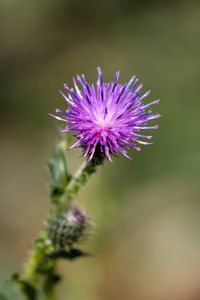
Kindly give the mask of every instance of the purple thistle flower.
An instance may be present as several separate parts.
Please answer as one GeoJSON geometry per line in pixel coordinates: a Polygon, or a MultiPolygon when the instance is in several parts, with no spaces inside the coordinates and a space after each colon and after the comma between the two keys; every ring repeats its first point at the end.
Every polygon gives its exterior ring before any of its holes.
{"type": "Polygon", "coordinates": [[[83,74],[81,78],[78,74],[77,79],[81,86],[81,90],[78,86],[75,77],[73,80],[75,90],[66,84],[63,85],[68,93],[67,97],[61,90],[60,92],[67,102],[68,106],[65,112],[58,109],[55,111],[63,115],[61,117],[49,114],[58,120],[65,122],[65,128],[60,132],[68,132],[72,131],[77,133],[75,137],[77,140],[69,149],[76,147],[83,147],[84,157],[89,157],[88,160],[91,161],[97,149],[112,162],[110,154],[121,152],[125,156],[130,159],[125,149],[131,147],[139,151],[141,150],[138,144],[152,144],[152,143],[141,141],[140,138],[149,139],[153,137],[139,134],[140,130],[153,129],[157,129],[159,125],[153,126],[146,126],[148,121],[159,118],[160,114],[152,114],[148,107],[159,102],[159,100],[154,100],[153,102],[146,104],[143,103],[144,98],[150,94],[149,90],[145,94],[141,95],[142,83],[136,87],[138,80],[134,75],[127,84],[117,84],[120,72],[116,72],[115,77],[113,82],[107,83],[103,82],[101,69],[98,66],[98,78],[95,88],[94,84],[90,85],[87,82],[83,74]]]}

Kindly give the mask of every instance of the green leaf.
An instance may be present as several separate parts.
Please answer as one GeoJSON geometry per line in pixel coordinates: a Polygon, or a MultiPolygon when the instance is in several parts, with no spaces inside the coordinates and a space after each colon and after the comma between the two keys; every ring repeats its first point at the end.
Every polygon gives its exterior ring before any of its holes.
{"type": "Polygon", "coordinates": [[[74,248],[69,251],[64,250],[56,251],[50,254],[49,255],[50,258],[55,259],[62,258],[70,260],[73,260],[80,257],[87,256],[91,256],[91,254],[84,252],[83,251],[79,249],[74,248]]]}
{"type": "Polygon", "coordinates": [[[67,169],[67,165],[66,161],[65,154],[62,148],[58,146],[56,148],[52,158],[51,159],[48,163],[48,167],[52,178],[52,180],[49,185],[51,190],[51,198],[52,202],[55,202],[59,201],[60,196],[62,195],[66,186],[71,178],[71,177],[68,173],[67,169]]]}
{"type": "Polygon", "coordinates": [[[59,274],[55,273],[54,267],[50,270],[49,270],[43,282],[43,290],[45,294],[47,297],[47,299],[50,299],[49,295],[50,297],[52,294],[52,292],[56,284],[57,285],[59,283],[62,278],[59,274]]]}
{"type": "Polygon", "coordinates": [[[14,273],[11,278],[11,280],[17,284],[20,288],[24,295],[26,295],[27,299],[30,300],[36,300],[37,298],[37,292],[34,286],[31,285],[28,281],[21,279],[20,280],[20,276],[19,273],[14,273]]]}

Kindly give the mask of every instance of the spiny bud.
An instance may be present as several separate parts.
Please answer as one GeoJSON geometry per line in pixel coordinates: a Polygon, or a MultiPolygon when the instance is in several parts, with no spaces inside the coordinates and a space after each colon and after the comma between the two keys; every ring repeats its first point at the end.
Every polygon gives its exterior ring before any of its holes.
{"type": "Polygon", "coordinates": [[[74,206],[70,208],[64,213],[60,214],[57,218],[53,220],[49,227],[49,238],[55,247],[64,248],[67,246],[72,247],[74,243],[80,242],[86,235],[89,227],[91,226],[89,218],[85,210],[76,206],[74,206]]]}

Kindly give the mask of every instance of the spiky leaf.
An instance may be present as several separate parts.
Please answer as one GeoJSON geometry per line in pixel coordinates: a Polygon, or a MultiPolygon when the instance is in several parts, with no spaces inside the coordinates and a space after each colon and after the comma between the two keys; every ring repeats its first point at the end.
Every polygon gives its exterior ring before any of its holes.
{"type": "Polygon", "coordinates": [[[49,258],[50,257],[53,259],[58,259],[60,258],[69,260],[73,260],[80,257],[87,256],[91,256],[91,254],[84,252],[82,250],[74,248],[73,248],[69,251],[63,250],[52,252],[54,253],[49,254],[49,258]]]}
{"type": "Polygon", "coordinates": [[[48,163],[48,167],[52,178],[52,180],[49,185],[51,190],[50,194],[52,202],[57,202],[62,194],[63,194],[65,188],[71,178],[71,177],[68,173],[66,160],[64,152],[62,148],[58,146],[56,148],[52,158],[51,159],[48,163]]]}
{"type": "Polygon", "coordinates": [[[18,273],[14,273],[11,278],[13,282],[17,283],[20,288],[22,291],[25,296],[26,294],[26,296],[28,300],[36,300],[37,298],[37,292],[34,286],[29,282],[20,278],[20,275],[18,273]]]}

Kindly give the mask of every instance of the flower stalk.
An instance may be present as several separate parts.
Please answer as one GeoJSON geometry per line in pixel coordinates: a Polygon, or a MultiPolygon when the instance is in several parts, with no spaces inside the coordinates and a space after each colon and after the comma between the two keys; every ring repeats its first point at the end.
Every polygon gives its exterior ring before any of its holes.
{"type": "Polygon", "coordinates": [[[128,83],[122,84],[118,83],[119,76],[119,72],[116,73],[113,81],[109,83],[103,82],[101,67],[97,67],[98,75],[96,86],[88,84],[84,75],[81,76],[77,75],[77,81],[73,77],[74,88],[69,88],[67,84],[64,84],[65,92],[59,91],[67,103],[67,108],[63,111],[57,108],[56,112],[60,115],[49,115],[62,122],[65,128],[59,131],[68,133],[72,131],[75,135],[76,142],[68,149],[81,147],[85,160],[75,174],[72,177],[68,172],[65,153],[67,147],[65,138],[58,144],[52,158],[49,162],[48,165],[52,180],[49,185],[50,189],[50,196],[51,208],[44,223],[44,227],[35,241],[33,246],[33,250],[25,268],[24,274],[21,277],[18,273],[13,275],[12,279],[18,284],[27,300],[51,299],[55,299],[55,286],[61,277],[56,273],[56,263],[57,259],[62,258],[69,260],[88,255],[79,249],[75,248],[74,244],[78,243],[84,235],[89,225],[89,219],[83,209],[73,206],[73,199],[77,194],[82,185],[84,185],[91,174],[95,172],[97,166],[102,164],[105,158],[112,162],[111,155],[120,153],[131,160],[132,158],[128,156],[127,151],[130,147],[140,152],[140,145],[146,145],[153,144],[146,141],[151,139],[153,136],[140,134],[140,131],[157,129],[158,125],[151,126],[148,123],[160,117],[160,114],[153,114],[149,107],[160,102],[157,99],[149,103],[145,104],[144,99],[150,94],[150,90],[141,95],[143,84],[138,84],[138,80],[136,76],[132,76],[128,83]],[[78,80],[80,87],[76,84],[78,80]]]}
{"type": "MultiPolygon", "coordinates": [[[[79,239],[78,233],[81,235],[84,230],[83,221],[87,224],[87,219],[80,219],[85,214],[78,208],[74,209],[72,205],[74,197],[76,196],[79,190],[86,182],[89,176],[96,171],[96,166],[101,163],[98,161],[93,160],[89,162],[85,161],[81,164],[80,168],[75,172],[74,176],[68,175],[65,152],[66,142],[67,141],[63,140],[57,145],[53,156],[48,165],[52,177],[52,181],[50,184],[50,199],[52,204],[50,210],[44,223],[44,227],[33,244],[33,248],[30,257],[25,266],[23,275],[14,274],[12,279],[20,286],[22,292],[27,300],[37,300],[42,294],[44,299],[55,299],[55,286],[60,279],[60,277],[56,272],[56,261],[60,258],[64,258],[69,260],[77,258],[81,256],[86,256],[87,254],[78,249],[74,248],[74,241],[79,239]],[[49,235],[52,226],[55,222],[59,222],[60,216],[66,214],[66,212],[70,213],[75,211],[74,219],[70,215],[71,228],[70,226],[71,233],[67,235],[65,233],[66,246],[55,247],[49,235]],[[72,221],[77,218],[77,222],[75,225],[72,221]],[[75,238],[72,234],[76,234],[75,238]],[[76,228],[72,229],[74,225],[76,228]],[[80,220],[80,224],[77,223],[80,220]],[[79,225],[80,231],[78,228],[79,225]]],[[[68,226],[69,221],[64,228],[69,231],[68,226]]],[[[61,238],[64,233],[61,232],[61,238]]]]}

